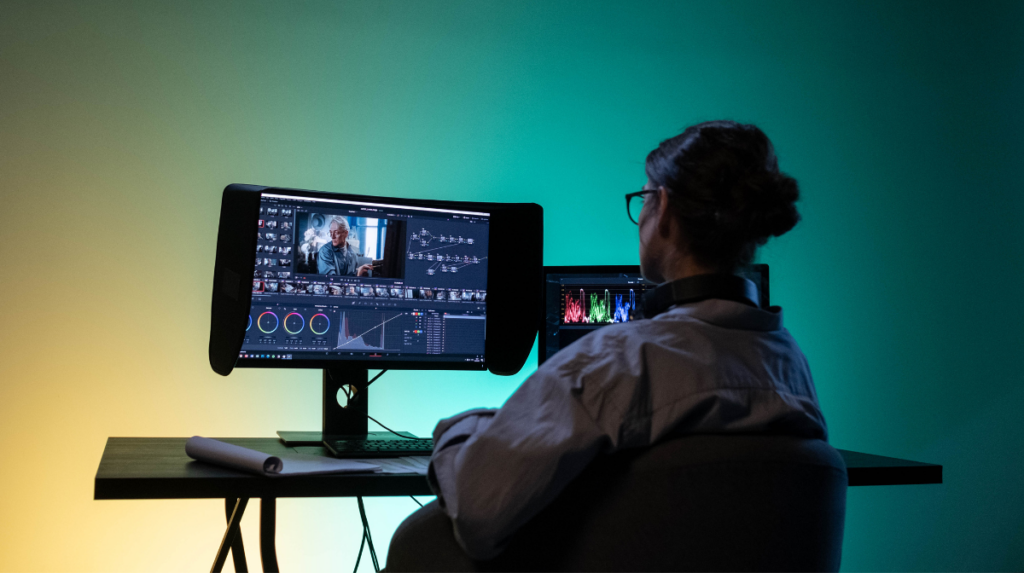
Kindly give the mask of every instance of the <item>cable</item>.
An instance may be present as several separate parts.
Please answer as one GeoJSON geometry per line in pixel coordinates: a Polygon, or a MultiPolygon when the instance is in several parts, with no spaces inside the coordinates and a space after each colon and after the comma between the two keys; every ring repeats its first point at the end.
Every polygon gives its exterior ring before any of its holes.
{"type": "Polygon", "coordinates": [[[403,435],[389,428],[367,414],[366,413],[366,417],[374,422],[389,432],[399,437],[406,439],[418,439],[420,438],[415,438],[403,435]]]}
{"type": "MultiPolygon", "coordinates": [[[[419,439],[403,435],[389,428],[372,417],[367,414],[363,414],[368,418],[389,432],[404,439],[419,439]]],[[[367,387],[389,370],[385,369],[379,372],[379,373],[367,382],[367,387]]],[[[347,399],[351,400],[351,395],[344,384],[339,387],[346,394],[347,399]]],[[[333,376],[330,370],[327,370],[332,382],[334,381],[333,376]]]]}
{"type": "MultiPolygon", "coordinates": [[[[347,388],[347,384],[341,384],[339,387],[346,396],[347,400],[351,400],[351,396],[347,388]]],[[[325,369],[325,370],[332,383],[336,382],[335,381],[333,375],[333,371],[330,369],[325,369]]]]}
{"type": "Polygon", "coordinates": [[[379,573],[380,568],[373,543],[367,516],[366,516],[364,507],[362,497],[358,497],[358,502],[361,514],[361,518],[364,524],[364,528],[367,544],[374,567],[375,571],[379,573]]]}
{"type": "Polygon", "coordinates": [[[414,496],[410,495],[409,497],[418,505],[422,508],[423,506],[423,504],[417,500],[414,496]]]}
{"type": "MultiPolygon", "coordinates": [[[[367,387],[379,378],[389,370],[385,369],[379,372],[378,374],[368,381],[366,385],[367,387]]],[[[351,398],[345,384],[342,384],[340,387],[347,397],[351,398]]],[[[328,375],[333,383],[334,380],[332,370],[328,369],[327,368],[328,375]]]]}
{"type": "Polygon", "coordinates": [[[359,565],[361,558],[366,539],[365,530],[364,528],[363,536],[361,537],[361,541],[354,568],[353,573],[357,573],[359,565]]]}
{"type": "Polygon", "coordinates": [[[360,516],[364,527],[364,534],[374,568],[375,572],[379,573],[380,569],[378,561],[373,544],[370,529],[366,515],[362,497],[357,495],[357,501],[360,512],[360,516]]]}
{"type": "Polygon", "coordinates": [[[385,373],[389,370],[385,369],[383,370],[382,370],[375,376],[367,382],[367,387],[379,378],[385,373]]]}

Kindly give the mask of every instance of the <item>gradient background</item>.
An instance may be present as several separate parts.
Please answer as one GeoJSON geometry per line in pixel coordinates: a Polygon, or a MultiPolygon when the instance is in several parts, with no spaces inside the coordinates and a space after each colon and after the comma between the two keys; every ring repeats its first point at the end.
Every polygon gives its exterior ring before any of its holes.
{"type": "MultiPolygon", "coordinates": [[[[850,489],[843,564],[846,570],[1020,570],[1024,565],[1022,326],[1022,163],[1024,159],[1024,2],[550,2],[546,1],[174,2],[0,2],[0,317],[0,432],[5,463],[0,482],[0,570],[179,571],[208,569],[223,531],[222,501],[92,501],[93,478],[107,436],[272,436],[276,430],[319,428],[320,375],[316,371],[241,370],[224,379],[211,372],[206,355],[211,282],[220,193],[231,182],[410,197],[537,202],[545,207],[547,264],[636,263],[636,229],[627,219],[621,196],[644,185],[643,158],[661,140],[700,120],[727,118],[758,123],[775,141],[782,168],[801,181],[803,223],[760,254],[772,267],[772,295],[810,360],[835,447],[944,464],[944,485],[850,489]]],[[[427,435],[437,419],[469,407],[500,405],[536,364],[533,358],[521,374],[391,372],[373,387],[370,413],[392,426],[427,435]]],[[[351,568],[360,537],[355,503],[346,499],[280,500],[277,543],[281,565],[290,571],[351,568]]],[[[367,501],[381,558],[394,527],[416,507],[407,497],[367,501]]],[[[256,506],[243,522],[251,567],[258,567],[256,506]]]]}

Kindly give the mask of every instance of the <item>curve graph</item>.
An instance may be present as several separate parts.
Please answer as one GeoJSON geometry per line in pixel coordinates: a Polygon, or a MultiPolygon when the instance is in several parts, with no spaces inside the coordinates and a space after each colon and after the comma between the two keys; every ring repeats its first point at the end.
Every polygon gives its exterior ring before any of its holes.
{"type": "Polygon", "coordinates": [[[354,311],[349,311],[340,313],[336,350],[347,350],[355,352],[365,351],[376,352],[398,352],[401,348],[402,333],[399,322],[394,322],[406,314],[398,312],[354,311]]]}

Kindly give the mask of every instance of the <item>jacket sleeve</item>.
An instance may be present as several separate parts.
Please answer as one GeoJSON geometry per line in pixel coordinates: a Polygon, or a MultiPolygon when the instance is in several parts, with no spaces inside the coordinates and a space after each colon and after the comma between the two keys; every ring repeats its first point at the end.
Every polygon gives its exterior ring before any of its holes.
{"type": "Polygon", "coordinates": [[[579,383],[548,364],[525,381],[499,410],[473,410],[442,421],[434,432],[435,446],[427,477],[442,507],[452,520],[456,539],[471,558],[487,560],[498,555],[512,534],[553,500],[589,463],[607,445],[605,435],[579,401],[579,383]]]}

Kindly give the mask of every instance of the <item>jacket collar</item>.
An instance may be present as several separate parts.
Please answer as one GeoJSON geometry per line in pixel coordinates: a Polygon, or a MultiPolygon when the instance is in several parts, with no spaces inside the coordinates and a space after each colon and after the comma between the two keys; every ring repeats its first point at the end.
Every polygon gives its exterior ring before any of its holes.
{"type": "Polygon", "coordinates": [[[765,309],[754,308],[748,305],[733,301],[717,299],[709,299],[703,301],[675,306],[652,320],[682,316],[686,316],[724,328],[767,332],[782,329],[782,307],[775,306],[765,309]]]}

